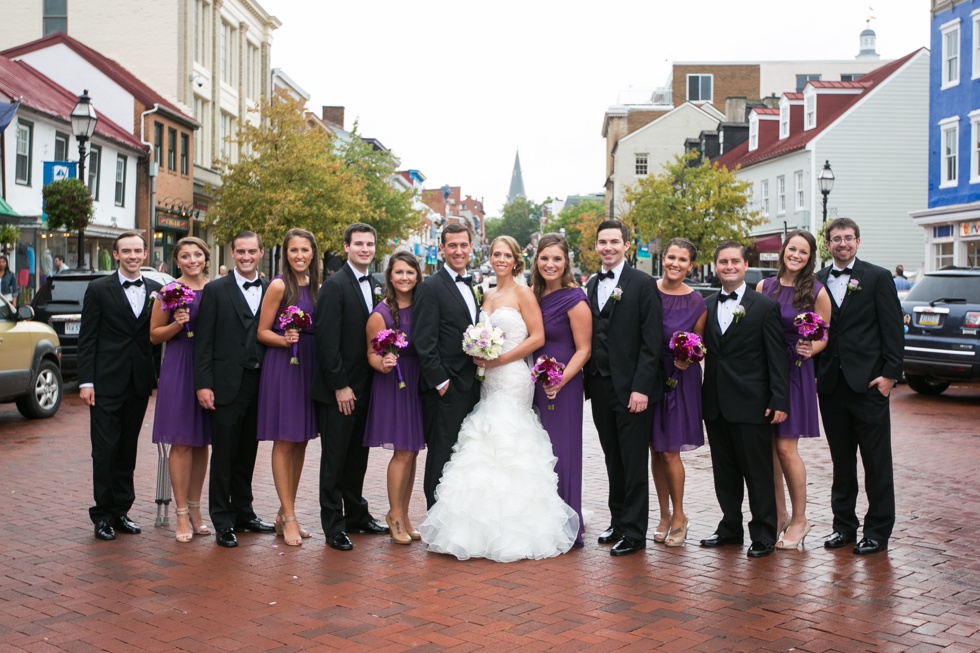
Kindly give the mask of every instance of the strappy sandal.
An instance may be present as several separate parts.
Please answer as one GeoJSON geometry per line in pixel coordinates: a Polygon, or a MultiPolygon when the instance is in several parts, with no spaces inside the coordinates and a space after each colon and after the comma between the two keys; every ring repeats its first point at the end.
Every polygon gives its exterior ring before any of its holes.
{"type": "MultiPolygon", "coordinates": [[[[187,543],[191,541],[193,536],[193,531],[184,533],[177,532],[175,526],[175,540],[180,543],[187,543]]],[[[179,508],[176,508],[176,514],[178,517],[183,516],[187,517],[189,523],[190,522],[189,511],[189,507],[179,508]]]]}
{"type": "Polygon", "coordinates": [[[291,515],[289,516],[283,516],[282,520],[283,536],[284,541],[286,545],[291,546],[300,546],[302,543],[302,536],[298,539],[291,539],[285,536],[285,524],[288,523],[297,522],[295,515],[291,515]]]}
{"type": "MultiPolygon", "coordinates": [[[[201,524],[199,527],[195,527],[193,523],[193,519],[190,519],[192,528],[195,534],[204,536],[211,535],[212,532],[208,525],[203,522],[203,516],[201,516],[201,524]]],[[[201,502],[196,502],[188,501],[187,503],[188,509],[196,509],[200,515],[201,502]]]]}

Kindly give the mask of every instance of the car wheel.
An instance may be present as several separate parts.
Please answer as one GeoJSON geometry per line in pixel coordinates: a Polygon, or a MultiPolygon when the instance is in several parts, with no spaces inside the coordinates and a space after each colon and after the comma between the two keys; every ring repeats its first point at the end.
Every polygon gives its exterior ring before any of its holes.
{"type": "Polygon", "coordinates": [[[55,363],[46,360],[41,363],[34,381],[28,394],[15,400],[18,410],[25,418],[47,418],[55,415],[61,405],[63,381],[60,370],[55,363]]]}
{"type": "Polygon", "coordinates": [[[942,394],[949,386],[951,383],[926,376],[922,376],[906,375],[906,380],[910,388],[921,394],[934,396],[942,394]]]}

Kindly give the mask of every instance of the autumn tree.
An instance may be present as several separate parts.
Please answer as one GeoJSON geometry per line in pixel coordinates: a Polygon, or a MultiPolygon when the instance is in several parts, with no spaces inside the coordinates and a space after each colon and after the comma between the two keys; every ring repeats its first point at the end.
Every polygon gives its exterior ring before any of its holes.
{"type": "Polygon", "coordinates": [[[601,202],[588,200],[565,208],[557,215],[550,217],[543,232],[558,232],[565,228],[565,236],[574,260],[583,271],[590,272],[597,270],[599,265],[599,260],[594,247],[597,227],[606,218],[605,205],[601,202]]]}
{"type": "Polygon", "coordinates": [[[411,233],[420,231],[423,227],[424,210],[415,208],[415,201],[419,195],[417,190],[407,191],[393,186],[391,182],[401,161],[389,150],[379,149],[360,138],[356,121],[349,140],[337,140],[336,150],[349,170],[362,181],[367,205],[366,210],[361,216],[361,221],[371,224],[377,230],[377,251],[379,260],[383,255],[391,252],[400,240],[407,238],[411,233]]]}
{"type": "Polygon", "coordinates": [[[695,244],[699,252],[698,264],[711,263],[714,247],[723,240],[732,240],[746,244],[751,244],[750,231],[765,221],[760,213],[749,208],[749,195],[750,183],[737,178],[733,171],[713,165],[707,160],[698,165],[692,165],[697,155],[691,153],[677,156],[671,163],[665,165],[662,173],[644,177],[626,192],[625,199],[629,206],[628,219],[633,222],[643,239],[663,242],[675,237],[683,237],[695,244]]]}
{"type": "Polygon", "coordinates": [[[310,126],[304,119],[304,104],[281,92],[270,101],[249,112],[258,114],[258,121],[242,121],[232,142],[241,155],[236,163],[227,158],[219,159],[217,167],[221,175],[221,186],[215,190],[215,199],[207,212],[207,221],[219,241],[228,242],[240,230],[252,230],[270,245],[279,242],[290,228],[299,227],[311,231],[316,238],[320,251],[342,250],[344,228],[349,224],[361,220],[369,211],[364,181],[337,153],[332,145],[330,133],[317,126],[310,126]]]}

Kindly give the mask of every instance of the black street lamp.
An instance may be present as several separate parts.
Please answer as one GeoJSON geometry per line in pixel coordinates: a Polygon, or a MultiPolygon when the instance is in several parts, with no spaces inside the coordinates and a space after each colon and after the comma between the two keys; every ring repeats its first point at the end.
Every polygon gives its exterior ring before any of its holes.
{"type": "MultiPolygon", "coordinates": [[[[87,180],[85,174],[86,144],[95,131],[98,120],[98,116],[91,103],[86,88],[78,100],[70,115],[73,133],[78,143],[79,156],[78,169],[79,179],[88,187],[87,180]]],[[[84,227],[80,225],[78,231],[78,268],[82,269],[84,265],[84,227]]]]}
{"type": "Polygon", "coordinates": [[[827,220],[827,203],[828,197],[834,185],[835,177],[828,160],[823,167],[818,177],[818,181],[822,198],[822,203],[823,223],[825,224],[827,220]]]}

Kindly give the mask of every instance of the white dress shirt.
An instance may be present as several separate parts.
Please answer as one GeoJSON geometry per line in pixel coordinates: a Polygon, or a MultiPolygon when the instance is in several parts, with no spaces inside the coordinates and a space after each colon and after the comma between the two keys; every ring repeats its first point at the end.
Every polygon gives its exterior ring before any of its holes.
{"type": "MultiPolygon", "coordinates": [[[[124,287],[124,291],[132,309],[135,317],[139,318],[146,300],[146,287],[144,282],[139,285],[130,285],[128,288],[124,287]]],[[[121,272],[117,272],[120,284],[130,281],[143,281],[142,275],[135,279],[131,280],[123,276],[121,272]]]]}
{"type": "MultiPolygon", "coordinates": [[[[363,296],[364,300],[369,312],[373,310],[374,306],[372,298],[372,291],[370,282],[367,278],[363,280],[359,281],[359,286],[363,296]]],[[[348,260],[347,264],[354,274],[356,280],[364,276],[368,276],[368,273],[360,273],[348,260]]]]}
{"type": "MultiPolygon", "coordinates": [[[[827,286],[835,301],[839,308],[846,296],[846,291],[850,276],[849,274],[843,274],[836,276],[828,274],[827,286]]],[[[838,267],[835,262],[832,268],[834,270],[842,270],[853,265],[855,260],[851,260],[844,268],[838,267]]]]}
{"type": "Polygon", "coordinates": [[[261,285],[251,287],[247,289],[244,288],[244,283],[258,280],[260,278],[257,271],[252,279],[248,279],[241,275],[235,267],[233,272],[237,285],[242,292],[253,315],[257,314],[260,307],[262,296],[262,292],[261,285]]]}
{"type": "MultiPolygon", "coordinates": [[[[717,313],[718,323],[723,335],[733,322],[735,310],[741,306],[741,302],[744,297],[747,287],[744,281],[734,292],[737,296],[736,300],[719,301],[717,313]]],[[[721,289],[721,293],[730,294],[721,289]]]]}
{"type": "Polygon", "coordinates": [[[466,272],[460,275],[447,266],[443,269],[449,274],[451,280],[454,284],[466,304],[470,314],[475,320],[478,320],[478,309],[473,291],[472,286],[456,282],[458,276],[467,276],[471,274],[466,272]]]}
{"type": "MultiPolygon", "coordinates": [[[[599,280],[597,286],[597,290],[598,310],[602,311],[612,292],[620,283],[623,270],[625,266],[625,259],[612,270],[615,276],[611,279],[607,278],[599,280]]],[[[608,272],[603,269],[602,272],[608,272]]]]}

